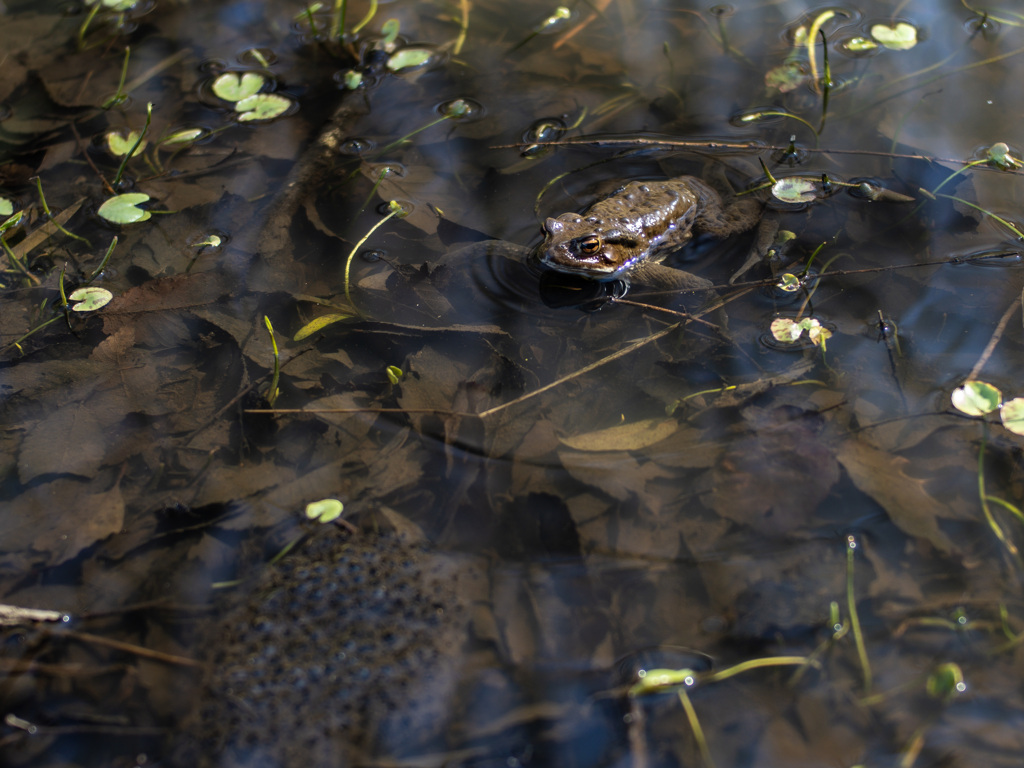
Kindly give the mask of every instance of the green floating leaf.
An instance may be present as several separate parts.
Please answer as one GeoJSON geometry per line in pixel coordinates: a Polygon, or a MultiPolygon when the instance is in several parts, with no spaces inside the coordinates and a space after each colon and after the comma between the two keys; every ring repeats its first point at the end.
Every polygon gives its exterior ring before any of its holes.
{"type": "Polygon", "coordinates": [[[0,197],[0,216],[9,217],[14,213],[14,203],[9,199],[4,197],[0,197]]]}
{"type": "Polygon", "coordinates": [[[792,343],[797,341],[803,333],[803,329],[794,319],[781,317],[773,320],[770,326],[770,330],[774,338],[778,341],[786,343],[792,343]]]}
{"type": "Polygon", "coordinates": [[[274,94],[257,94],[238,101],[235,106],[240,121],[249,121],[268,120],[279,116],[285,112],[291,107],[293,102],[285,97],[274,94]]]}
{"type": "Polygon", "coordinates": [[[345,87],[350,90],[356,90],[363,82],[363,74],[357,70],[352,69],[345,72],[343,80],[345,87]]]}
{"type": "Polygon", "coordinates": [[[952,404],[955,408],[968,415],[975,416],[981,416],[996,410],[999,406],[1002,399],[1002,394],[999,389],[988,383],[976,380],[967,382],[962,386],[954,390],[951,397],[952,404]]]}
{"type": "Polygon", "coordinates": [[[84,312],[93,311],[104,306],[112,300],[113,294],[106,289],[94,286],[87,286],[75,290],[68,297],[69,301],[79,302],[72,306],[72,310],[78,312],[84,312]]]}
{"type": "Polygon", "coordinates": [[[99,216],[113,223],[120,224],[134,223],[148,220],[151,216],[150,212],[139,208],[137,206],[150,200],[148,195],[141,193],[128,193],[113,197],[102,204],[97,212],[99,216]]]}
{"type": "Polygon", "coordinates": [[[998,142],[990,147],[987,152],[989,161],[1004,170],[1014,170],[1021,167],[1022,163],[1018,160],[1009,154],[1010,150],[1007,144],[1003,142],[998,142]]]}
{"type": "Polygon", "coordinates": [[[819,188],[821,183],[815,179],[795,176],[778,180],[772,187],[772,194],[780,201],[793,204],[801,204],[812,202],[820,197],[819,188]]]}
{"type": "Polygon", "coordinates": [[[917,29],[911,24],[904,22],[899,22],[894,26],[886,24],[876,24],[871,27],[870,34],[875,40],[886,48],[892,50],[907,50],[914,47],[918,41],[917,29]]]}
{"type": "Polygon", "coordinates": [[[159,147],[176,147],[189,144],[194,142],[201,138],[207,131],[201,128],[189,128],[187,129],[182,129],[171,134],[163,139],[159,143],[159,147]]]}
{"type": "Polygon", "coordinates": [[[857,36],[849,39],[842,43],[842,48],[846,51],[852,53],[864,53],[875,50],[879,47],[875,41],[861,36],[857,36]]]}
{"type": "Polygon", "coordinates": [[[940,665],[928,676],[926,683],[927,693],[934,698],[947,701],[966,690],[962,669],[955,663],[949,662],[940,665]]]}
{"type": "Polygon", "coordinates": [[[126,136],[119,132],[111,132],[106,135],[106,140],[108,148],[113,155],[117,157],[122,157],[127,156],[137,142],[140,142],[131,156],[139,155],[147,145],[147,140],[138,141],[143,132],[136,130],[132,130],[126,136]]]}
{"type": "Polygon", "coordinates": [[[336,499],[324,499],[306,504],[305,513],[308,519],[315,520],[322,523],[329,523],[339,518],[343,512],[344,506],[342,502],[336,499]]]}
{"type": "Polygon", "coordinates": [[[300,341],[316,333],[326,327],[337,322],[351,318],[353,315],[339,314],[328,314],[319,317],[306,324],[294,335],[293,340],[300,341]]]}
{"type": "Polygon", "coordinates": [[[779,277],[776,287],[783,291],[792,293],[797,291],[801,285],[800,279],[795,275],[791,273],[785,273],[779,277]]]}
{"type": "Polygon", "coordinates": [[[389,57],[386,65],[389,70],[396,73],[402,71],[422,66],[429,62],[434,55],[434,50],[429,48],[421,47],[410,47],[399,50],[389,57]]]}
{"type": "Polygon", "coordinates": [[[258,73],[248,72],[241,74],[234,72],[226,72],[217,77],[212,84],[212,90],[217,97],[229,102],[239,102],[258,93],[266,82],[266,78],[258,73]]]}
{"type": "Polygon", "coordinates": [[[1000,414],[1004,427],[1011,432],[1020,435],[1024,435],[1024,398],[1018,397],[1004,403],[1001,409],[1000,414]]]}

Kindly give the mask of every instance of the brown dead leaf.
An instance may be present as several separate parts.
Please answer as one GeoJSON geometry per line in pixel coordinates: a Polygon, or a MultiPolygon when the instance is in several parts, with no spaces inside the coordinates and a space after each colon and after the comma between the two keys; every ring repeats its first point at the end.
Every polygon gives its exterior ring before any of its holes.
{"type": "Polygon", "coordinates": [[[857,488],[872,498],[885,509],[893,523],[908,535],[927,540],[941,552],[950,553],[956,550],[955,545],[938,526],[939,512],[945,509],[945,504],[927,492],[925,480],[911,477],[905,473],[906,466],[910,463],[907,459],[875,448],[855,439],[850,439],[840,444],[837,451],[837,458],[847,472],[857,488]]]}
{"type": "Polygon", "coordinates": [[[664,440],[677,431],[678,425],[675,419],[667,418],[648,419],[570,437],[558,438],[561,443],[577,450],[586,452],[639,450],[664,440]]]}

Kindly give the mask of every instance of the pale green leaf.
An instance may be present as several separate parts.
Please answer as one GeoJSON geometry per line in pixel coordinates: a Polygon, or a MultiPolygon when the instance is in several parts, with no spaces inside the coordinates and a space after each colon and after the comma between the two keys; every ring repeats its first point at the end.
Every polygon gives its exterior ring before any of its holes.
{"type": "Polygon", "coordinates": [[[996,410],[999,406],[1002,399],[1002,392],[987,382],[977,381],[968,381],[962,386],[953,391],[951,399],[954,407],[964,413],[973,416],[981,416],[996,410]]]}
{"type": "Polygon", "coordinates": [[[101,205],[97,212],[99,216],[113,223],[124,224],[144,221],[150,218],[151,214],[147,211],[139,208],[137,206],[150,200],[149,196],[143,193],[126,193],[109,199],[101,205]]]}
{"type": "Polygon", "coordinates": [[[78,302],[72,306],[72,310],[78,312],[84,312],[93,311],[102,307],[111,301],[113,294],[107,289],[95,286],[86,286],[75,290],[68,297],[69,301],[78,302]]]}

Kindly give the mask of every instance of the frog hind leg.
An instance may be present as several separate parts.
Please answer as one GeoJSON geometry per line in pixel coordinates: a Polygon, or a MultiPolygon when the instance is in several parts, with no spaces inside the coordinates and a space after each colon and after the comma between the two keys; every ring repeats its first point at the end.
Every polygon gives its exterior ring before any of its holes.
{"type": "Polygon", "coordinates": [[[706,292],[712,289],[713,283],[689,272],[665,266],[661,264],[652,262],[642,262],[631,269],[628,276],[630,283],[656,289],[699,292],[706,292]]]}

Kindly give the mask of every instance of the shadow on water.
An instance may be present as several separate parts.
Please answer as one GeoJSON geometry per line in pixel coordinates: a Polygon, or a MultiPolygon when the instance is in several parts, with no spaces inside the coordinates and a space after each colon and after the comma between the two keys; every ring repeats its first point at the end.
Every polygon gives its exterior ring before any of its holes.
{"type": "Polygon", "coordinates": [[[0,756],[10,766],[646,766],[1019,765],[1024,731],[1019,645],[1023,637],[1020,487],[1020,146],[1014,144],[1023,23],[1016,12],[981,14],[962,2],[837,5],[795,19],[786,3],[741,7],[599,1],[569,5],[450,2],[343,3],[344,19],[328,10],[255,4],[7,5],[0,103],[0,203],[3,219],[0,403],[4,416],[0,518],[0,756]],[[583,260],[615,281],[571,274],[555,245],[583,260]]]}

